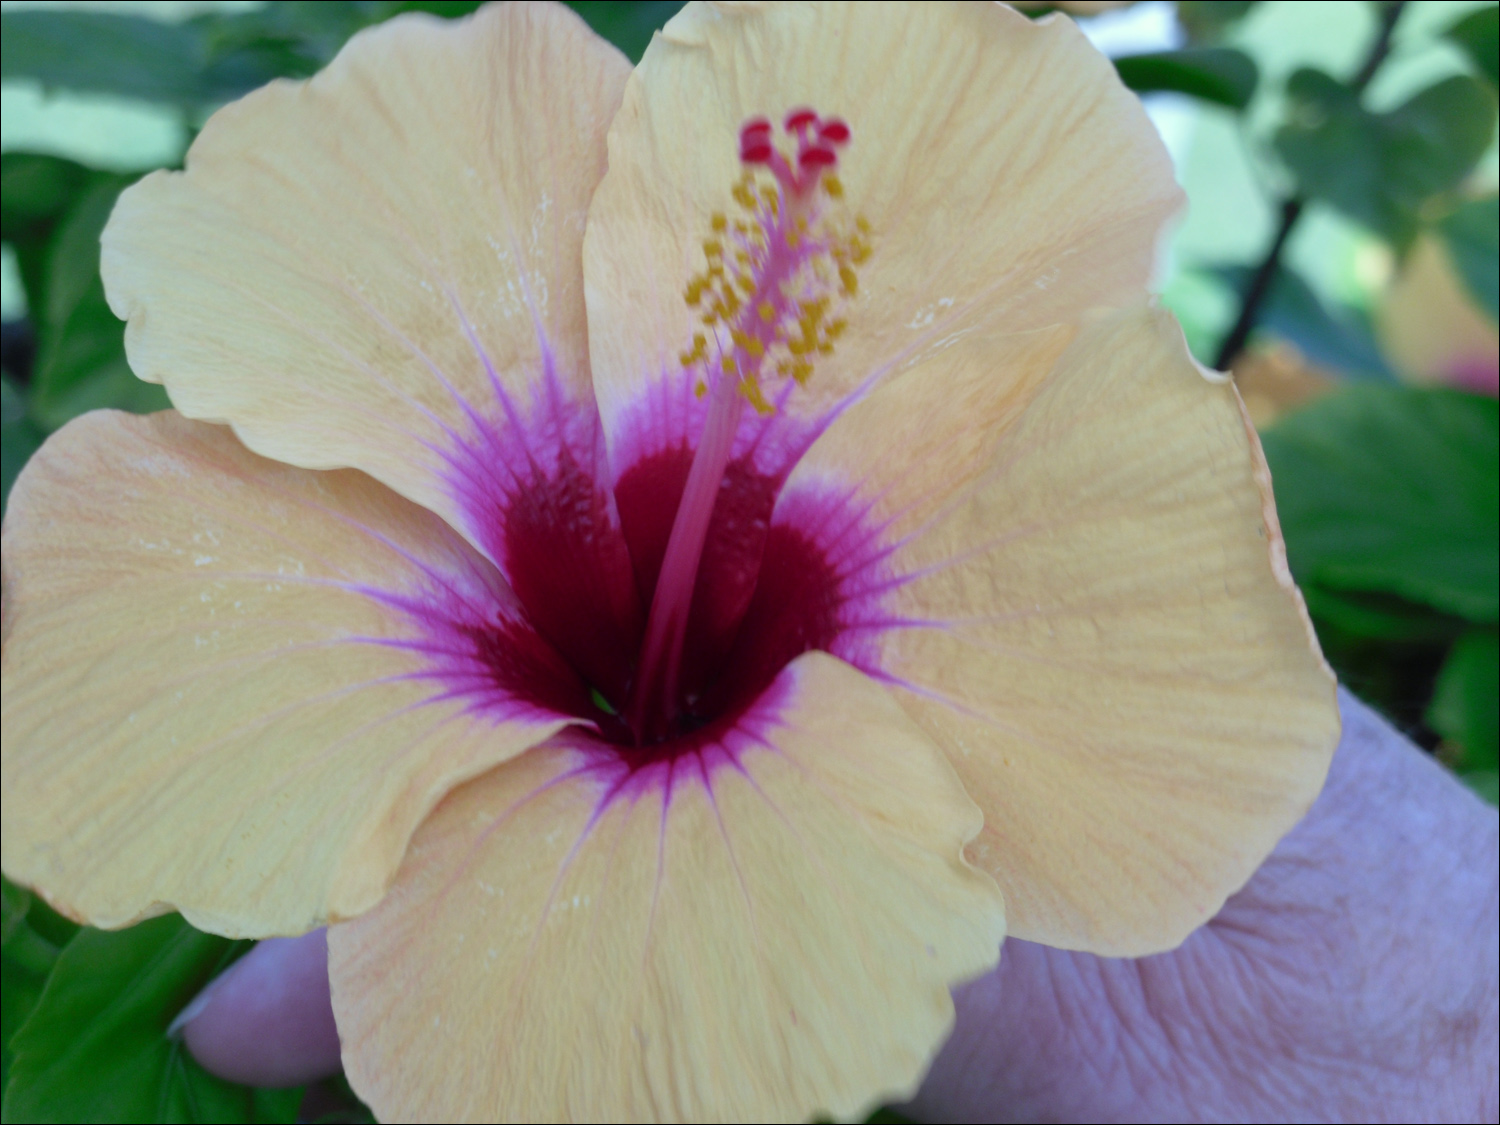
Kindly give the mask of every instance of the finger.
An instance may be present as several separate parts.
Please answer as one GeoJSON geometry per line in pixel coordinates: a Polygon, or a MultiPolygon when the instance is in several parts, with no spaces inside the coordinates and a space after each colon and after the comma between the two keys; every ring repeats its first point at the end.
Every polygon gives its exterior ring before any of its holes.
{"type": "Polygon", "coordinates": [[[1311,811],[1216,919],[1170,953],[1134,960],[1111,960],[1008,940],[996,971],[956,992],[957,1024],[907,1111],[918,1120],[1495,1120],[1496,870],[1497,818],[1448,773],[1347,694],[1341,698],[1345,732],[1326,787],[1311,811]]]}
{"type": "Polygon", "coordinates": [[[181,1033],[193,1057],[212,1073],[236,1082],[265,1087],[293,1087],[337,1073],[341,1068],[340,1047],[330,1001],[325,930],[320,929],[301,937],[265,940],[208,986],[180,1015],[171,1030],[181,1033]]]}

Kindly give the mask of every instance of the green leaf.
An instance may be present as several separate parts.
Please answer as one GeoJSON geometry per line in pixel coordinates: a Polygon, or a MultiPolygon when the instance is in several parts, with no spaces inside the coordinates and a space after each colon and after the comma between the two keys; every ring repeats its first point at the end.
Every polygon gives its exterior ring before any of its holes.
{"type": "Polygon", "coordinates": [[[1289,117],[1274,139],[1276,148],[1306,197],[1321,200],[1400,245],[1410,240],[1416,229],[1418,211],[1429,198],[1457,187],[1488,146],[1495,128],[1495,97],[1477,79],[1454,75],[1426,89],[1392,112],[1376,114],[1361,107],[1357,93],[1321,71],[1301,68],[1288,81],[1289,117]]]}
{"type": "Polygon", "coordinates": [[[375,1125],[376,1120],[372,1112],[353,1091],[344,1075],[340,1073],[309,1087],[299,1111],[300,1119],[314,1125],[375,1125]]]}
{"type": "Polygon", "coordinates": [[[123,341],[123,325],[108,308],[99,274],[99,236],[119,194],[128,178],[98,173],[95,182],[56,231],[47,254],[45,300],[35,315],[38,338],[38,356],[30,392],[29,411],[32,420],[49,432],[84,411],[108,407],[140,412],[164,409],[170,404],[162,388],[136,379],[126,363],[123,341]]]}
{"type": "Polygon", "coordinates": [[[1500,515],[1500,423],[1496,400],[1452,390],[1357,384],[1285,417],[1262,436],[1292,570],[1303,585],[1338,593],[1390,594],[1478,623],[1493,624],[1500,615],[1500,515]]]}
{"type": "Polygon", "coordinates": [[[45,438],[45,432],[27,417],[24,397],[8,377],[0,375],[0,513],[3,513],[12,486],[20,471],[45,438]]]}
{"type": "Polygon", "coordinates": [[[1500,772],[1495,769],[1469,770],[1459,773],[1459,778],[1484,801],[1492,806],[1500,805],[1500,772]]]}
{"type": "Polygon", "coordinates": [[[1455,766],[1460,771],[1494,769],[1500,764],[1496,754],[1500,751],[1500,691],[1500,636],[1494,628],[1470,629],[1453,645],[1440,673],[1427,719],[1430,726],[1461,751],[1455,766]]]}
{"type": "Polygon", "coordinates": [[[40,998],[48,976],[71,932],[65,929],[60,940],[52,940],[32,922],[41,923],[41,930],[51,930],[50,920],[58,917],[27,890],[0,877],[0,892],[3,896],[3,938],[0,942],[0,1090],[7,1085],[13,1057],[9,1043],[28,1017],[40,998]]]}
{"type": "Polygon", "coordinates": [[[625,0],[592,0],[582,3],[569,1],[569,5],[585,19],[594,31],[615,45],[634,63],[639,62],[655,31],[659,30],[683,5],[679,0],[644,0],[640,2],[625,0]]]}
{"type": "Polygon", "coordinates": [[[1259,75],[1255,62],[1242,51],[1223,47],[1191,47],[1183,49],[1118,57],[1113,61],[1125,86],[1138,92],[1173,91],[1237,109],[1244,109],[1254,95],[1259,75]]]}
{"type": "Polygon", "coordinates": [[[1500,62],[1496,61],[1500,53],[1500,8],[1492,6],[1472,12],[1452,25],[1444,34],[1466,52],[1477,70],[1487,78],[1492,87],[1500,83],[1500,62]]]}
{"type": "Polygon", "coordinates": [[[23,152],[0,153],[0,238],[14,247],[28,309],[39,309],[44,302],[46,249],[57,226],[92,183],[96,173],[80,164],[55,156],[23,152]]]}
{"type": "Polygon", "coordinates": [[[84,11],[28,10],[0,14],[0,77],[38,81],[44,88],[63,88],[188,107],[211,105],[231,100],[267,82],[279,73],[256,53],[215,53],[211,35],[212,19],[172,23],[119,13],[84,11]]]}
{"type": "Polygon", "coordinates": [[[33,894],[25,921],[28,926],[58,950],[67,945],[82,927],[54,911],[41,897],[33,894]]]}
{"type": "MultiPolygon", "coordinates": [[[[1276,275],[1262,307],[1257,325],[1294,344],[1307,360],[1316,365],[1348,375],[1373,377],[1388,380],[1395,378],[1381,352],[1367,316],[1360,310],[1351,308],[1329,309],[1301,277],[1283,265],[1276,275]]],[[[1208,272],[1222,281],[1236,294],[1243,294],[1248,287],[1252,270],[1244,265],[1209,267],[1208,272]]]]}
{"type": "Polygon", "coordinates": [[[14,884],[8,879],[0,878],[0,947],[7,943],[19,927],[23,923],[32,898],[30,891],[14,884]]]}
{"type": "Polygon", "coordinates": [[[70,206],[74,195],[87,184],[93,173],[84,166],[57,156],[23,152],[6,152],[0,156],[0,237],[9,242],[25,238],[29,229],[36,225],[54,223],[70,206]]]}
{"type": "Polygon", "coordinates": [[[173,1018],[203,987],[251,945],[200,933],[175,916],[161,917],[115,933],[83,929],[58,958],[37,1006],[12,1042],[14,1056],[2,1113],[5,1121],[68,1122],[115,1121],[199,1122],[204,1121],[263,1122],[294,1121],[301,1091],[256,1091],[211,1076],[193,1061],[181,1042],[165,1034],[173,1018]]]}
{"type": "Polygon", "coordinates": [[[1488,311],[1491,318],[1500,322],[1500,197],[1493,193],[1488,196],[1465,203],[1442,220],[1438,228],[1457,270],[1480,307],[1488,311]]]}
{"type": "Polygon", "coordinates": [[[1234,24],[1246,16],[1252,8],[1253,0],[1179,0],[1176,6],[1178,19],[1191,43],[1198,44],[1217,40],[1234,24]]]}
{"type": "Polygon", "coordinates": [[[0,18],[0,76],[6,79],[34,79],[46,87],[106,93],[128,97],[185,104],[200,100],[204,91],[200,76],[203,58],[201,37],[189,26],[112,13],[39,10],[4,13],[0,18]]]}
{"type": "MultiPolygon", "coordinates": [[[[397,14],[410,11],[418,11],[450,19],[466,16],[482,6],[482,0],[379,0],[373,5],[377,19],[385,19],[397,14]]],[[[309,7],[319,7],[324,0],[315,0],[309,7]]]]}
{"type": "Polygon", "coordinates": [[[1310,583],[1303,586],[1303,594],[1309,610],[1323,632],[1330,625],[1353,637],[1402,644],[1450,644],[1466,627],[1465,621],[1391,594],[1354,591],[1333,591],[1310,583]]]}
{"type": "Polygon", "coordinates": [[[306,77],[328,62],[354,33],[399,11],[395,6],[377,14],[377,5],[349,0],[290,0],[243,13],[202,15],[193,21],[200,29],[207,45],[207,54],[218,68],[258,66],[279,76],[306,77]]]}

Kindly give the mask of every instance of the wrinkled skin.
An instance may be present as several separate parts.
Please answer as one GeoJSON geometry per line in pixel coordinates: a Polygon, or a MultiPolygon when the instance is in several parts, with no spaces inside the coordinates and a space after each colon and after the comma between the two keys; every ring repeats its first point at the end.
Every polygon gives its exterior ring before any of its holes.
{"type": "MultiPolygon", "coordinates": [[[[1111,960],[1011,941],[996,972],[959,990],[957,1027],[906,1112],[931,1121],[1220,1121],[1495,1121],[1500,1110],[1496,1076],[1500,1049],[1500,823],[1498,816],[1363,705],[1343,695],[1344,734],[1325,789],[1310,813],[1215,919],[1173,953],[1137,960],[1111,960]]],[[[224,1076],[255,1083],[296,1084],[339,1068],[325,966],[326,944],[321,931],[302,938],[264,942],[213,988],[184,1034],[195,1057],[224,1076]]]]}

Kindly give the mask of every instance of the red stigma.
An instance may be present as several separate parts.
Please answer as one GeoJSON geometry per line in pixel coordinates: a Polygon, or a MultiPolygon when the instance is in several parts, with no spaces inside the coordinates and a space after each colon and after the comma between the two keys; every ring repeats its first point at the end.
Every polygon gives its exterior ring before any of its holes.
{"type": "Polygon", "coordinates": [[[820,124],[818,132],[819,140],[827,144],[841,146],[849,141],[851,134],[849,127],[841,118],[829,118],[820,124]]]}
{"type": "Polygon", "coordinates": [[[822,176],[835,170],[838,162],[837,149],[847,144],[852,135],[849,125],[839,117],[821,118],[810,106],[791,109],[784,117],[784,130],[796,143],[795,158],[789,153],[784,154],[773,144],[773,127],[769,119],[763,116],[751,117],[741,126],[739,138],[739,154],[742,164],[764,166],[774,174],[784,191],[794,198],[806,198],[819,182],[822,176]]]}
{"type": "Polygon", "coordinates": [[[788,112],[784,122],[784,127],[788,133],[796,133],[810,125],[815,125],[819,119],[815,111],[807,107],[799,107],[788,112]]]}

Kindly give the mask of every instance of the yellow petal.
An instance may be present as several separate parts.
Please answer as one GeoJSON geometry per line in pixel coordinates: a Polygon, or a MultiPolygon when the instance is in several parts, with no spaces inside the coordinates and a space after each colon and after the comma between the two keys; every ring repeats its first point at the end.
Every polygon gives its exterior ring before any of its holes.
{"type": "Polygon", "coordinates": [[[112,309],[129,322],[125,339],[132,369],[145,380],[164,383],[177,408],[190,417],[231,424],[248,447],[265,456],[309,468],[357,467],[467,530],[441,480],[443,450],[471,426],[468,408],[491,420],[501,412],[492,378],[524,411],[551,362],[565,393],[588,401],[589,389],[580,252],[586,206],[604,169],[604,135],[630,67],[562,5],[495,5],[463,22],[404,16],[357,35],[326,70],[306,83],[276,82],[215,114],[191,148],[185,172],[157,172],[123,194],[103,238],[102,271],[112,309]]]}
{"type": "Polygon", "coordinates": [[[376,591],[417,596],[428,586],[502,588],[489,565],[435,517],[357,472],[314,473],[263,460],[245,450],[225,428],[187,421],[171,411],[145,418],[101,411],[76,420],[53,436],[29,463],[11,495],[4,528],[3,859],[6,875],[36,888],[69,916],[110,928],[177,907],[198,927],[238,937],[293,933],[368,909],[392,879],[414,827],[452,786],[546,738],[562,721],[541,715],[505,722],[466,713],[463,699],[431,699],[444,688],[422,675],[424,656],[400,645],[412,623],[376,591]]]}
{"type": "Polygon", "coordinates": [[[1447,384],[1495,396],[1500,362],[1500,336],[1495,321],[1481,310],[1457,273],[1449,251],[1437,237],[1429,234],[1419,237],[1378,309],[1377,324],[1381,345],[1399,373],[1415,382],[1447,384]]]}
{"type": "Polygon", "coordinates": [[[1074,318],[1091,305],[1137,299],[1150,274],[1155,239],[1180,199],[1166,152],[1138,102],[1070,19],[1030,21],[999,4],[886,3],[874,19],[857,4],[691,4],[658,35],[631,79],[609,139],[609,167],[590,211],[585,260],[593,364],[600,405],[611,441],[643,379],[671,370],[699,323],[680,293],[704,265],[700,242],[714,213],[728,206],[738,175],[738,130],[747,119],[804,105],[848,121],[853,138],[840,157],[841,207],[868,220],[874,253],[862,266],[846,329],[798,398],[809,405],[828,404],[870,376],[911,365],[961,333],[1019,331],[1074,318]]]}
{"type": "Polygon", "coordinates": [[[612,752],[574,740],[568,733],[452,793],[420,829],[391,894],[369,915],[330,931],[330,973],[349,1080],[383,1120],[806,1120],[820,1112],[848,1118],[877,1099],[910,1092],[953,1019],[948,986],[994,965],[1004,920],[994,885],[960,859],[980,819],[941,755],[879,687],[826,654],[811,654],[794,663],[708,757],[679,759],[670,779],[664,762],[627,777],[612,752]]]}
{"type": "Polygon", "coordinates": [[[1041,332],[1028,341],[965,341],[853,408],[812,450],[787,487],[828,476],[864,482],[899,549],[890,560],[888,615],[907,624],[887,631],[869,662],[891,679],[904,707],[946,751],[987,822],[968,854],[1002,886],[1011,934],[1056,946],[1132,957],[1172,946],[1215,912],[1304,811],[1320,788],[1339,730],[1333,687],[1286,566],[1264,461],[1231,383],[1194,365],[1169,314],[1144,310],[1113,315],[1084,329],[1060,356],[1063,334],[1041,332]]]}

